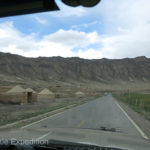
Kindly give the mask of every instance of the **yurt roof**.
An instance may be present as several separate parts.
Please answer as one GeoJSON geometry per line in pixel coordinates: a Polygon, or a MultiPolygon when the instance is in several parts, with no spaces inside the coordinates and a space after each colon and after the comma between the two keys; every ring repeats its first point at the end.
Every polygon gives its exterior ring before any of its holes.
{"type": "Polygon", "coordinates": [[[44,94],[42,95],[46,94],[44,95],[50,95],[55,94],[53,92],[46,88],[47,89],[43,89],[39,94],[44,94]]]}
{"type": "Polygon", "coordinates": [[[25,92],[25,88],[24,90],[21,86],[17,85],[18,86],[15,86],[11,89],[8,91],[6,92],[9,93],[21,93],[25,92]]]}

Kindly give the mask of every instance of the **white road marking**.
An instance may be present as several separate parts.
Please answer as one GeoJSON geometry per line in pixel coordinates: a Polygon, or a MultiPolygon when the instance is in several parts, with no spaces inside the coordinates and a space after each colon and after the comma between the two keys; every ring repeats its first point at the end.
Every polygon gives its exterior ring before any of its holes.
{"type": "Polygon", "coordinates": [[[45,134],[36,139],[37,140],[41,140],[45,137],[52,133],[53,132],[49,132],[45,134]]]}
{"type": "Polygon", "coordinates": [[[131,118],[119,104],[115,101],[117,105],[126,116],[135,127],[139,132],[145,139],[149,139],[147,136],[140,128],[131,118]]]}
{"type": "MultiPolygon", "coordinates": [[[[55,114],[44,118],[38,121],[36,121],[27,125],[26,125],[20,128],[24,129],[22,128],[26,128],[40,122],[47,119],[54,117],[67,111],[69,110],[64,111],[59,113],[57,113],[55,114]]],[[[70,107],[72,106],[74,105],[70,105],[70,107]]],[[[67,105],[66,109],[68,107],[67,105]]],[[[62,108],[61,107],[61,109],[62,109],[62,108]]]]}
{"type": "Polygon", "coordinates": [[[21,126],[22,130],[24,128],[26,128],[33,125],[42,121],[56,116],[65,112],[66,111],[62,112],[61,112],[48,117],[44,118],[40,120],[29,124],[22,127],[21,126]]]}

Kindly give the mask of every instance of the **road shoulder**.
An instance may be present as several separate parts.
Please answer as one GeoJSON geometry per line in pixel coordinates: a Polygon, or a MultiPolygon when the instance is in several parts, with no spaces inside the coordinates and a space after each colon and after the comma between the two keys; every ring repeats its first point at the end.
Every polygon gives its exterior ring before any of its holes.
{"type": "Polygon", "coordinates": [[[143,116],[138,113],[134,111],[128,106],[125,104],[121,102],[118,102],[120,105],[125,111],[132,119],[140,128],[148,137],[149,139],[150,137],[150,121],[146,120],[143,116]]]}
{"type": "Polygon", "coordinates": [[[66,110],[72,108],[76,106],[74,103],[73,105],[69,105],[65,107],[60,108],[53,111],[48,112],[43,114],[37,115],[37,116],[22,120],[11,123],[3,126],[0,126],[0,131],[6,129],[12,129],[20,127],[25,128],[23,127],[27,127],[26,126],[38,121],[54,115],[65,111],[66,110]]]}

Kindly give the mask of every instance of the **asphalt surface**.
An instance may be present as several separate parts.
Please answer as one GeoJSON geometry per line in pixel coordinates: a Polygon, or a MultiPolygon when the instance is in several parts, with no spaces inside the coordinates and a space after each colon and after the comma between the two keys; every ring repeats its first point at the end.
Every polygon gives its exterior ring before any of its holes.
{"type": "Polygon", "coordinates": [[[141,139],[142,135],[133,123],[124,113],[121,109],[116,101],[111,95],[107,95],[107,96],[102,97],[77,107],[75,107],[55,115],[39,121],[28,125],[23,127],[25,129],[29,129],[48,128],[82,128],[99,129],[99,128],[104,126],[108,128],[116,128],[117,132],[121,132],[130,136],[140,137],[141,139]]]}

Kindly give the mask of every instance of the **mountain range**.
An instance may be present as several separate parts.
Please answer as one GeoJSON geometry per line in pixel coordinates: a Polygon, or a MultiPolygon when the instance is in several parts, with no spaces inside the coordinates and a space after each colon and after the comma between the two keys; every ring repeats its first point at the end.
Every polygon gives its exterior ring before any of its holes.
{"type": "Polygon", "coordinates": [[[99,83],[106,84],[118,82],[146,82],[150,82],[150,58],[143,56],[134,58],[114,59],[105,59],[107,58],[89,60],[87,59],[83,59],[76,57],[69,58],[57,57],[47,57],[29,58],[21,56],[8,53],[4,53],[0,52],[0,84],[17,83],[15,82],[21,83],[33,81],[35,82],[37,81],[42,83],[40,84],[49,83],[76,83],[74,82],[83,83],[99,83]]]}

